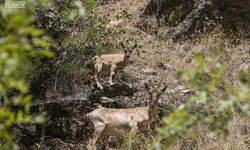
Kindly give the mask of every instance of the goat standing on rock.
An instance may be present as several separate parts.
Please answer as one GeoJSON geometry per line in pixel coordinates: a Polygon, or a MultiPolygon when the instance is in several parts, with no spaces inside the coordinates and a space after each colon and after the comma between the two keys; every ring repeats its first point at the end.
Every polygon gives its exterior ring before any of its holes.
{"type": "Polygon", "coordinates": [[[109,81],[110,85],[113,85],[113,80],[118,70],[121,70],[126,67],[129,62],[129,59],[134,48],[136,48],[137,44],[135,44],[130,48],[126,46],[121,42],[121,45],[124,49],[124,54],[106,54],[98,56],[96,56],[93,58],[91,60],[90,64],[93,71],[93,75],[90,79],[94,79],[96,83],[98,88],[103,89],[103,87],[100,83],[98,79],[98,75],[100,74],[102,70],[105,71],[110,71],[110,79],[109,81]]]}
{"type": "MultiPolygon", "coordinates": [[[[130,131],[130,140],[136,132],[139,126],[140,127],[139,129],[145,128],[145,121],[147,124],[146,129],[149,130],[150,125],[154,120],[156,117],[156,111],[158,100],[161,94],[166,90],[167,86],[165,86],[161,89],[159,89],[159,86],[152,88],[151,89],[147,83],[145,83],[145,86],[150,96],[150,101],[148,106],[144,107],[139,107],[128,109],[123,109],[107,108],[101,107],[87,114],[86,115],[88,119],[93,126],[92,126],[94,130],[93,136],[88,145],[88,150],[96,150],[96,145],[97,139],[101,136],[107,135],[109,136],[111,135],[116,136],[121,134],[118,134],[122,131],[130,131]]],[[[128,149],[131,150],[131,142],[128,149]]]]}

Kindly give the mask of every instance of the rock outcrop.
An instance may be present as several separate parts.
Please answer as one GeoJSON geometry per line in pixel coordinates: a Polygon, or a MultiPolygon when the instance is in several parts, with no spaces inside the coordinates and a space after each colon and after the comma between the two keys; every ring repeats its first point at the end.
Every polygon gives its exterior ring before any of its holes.
{"type": "Polygon", "coordinates": [[[175,39],[185,38],[187,35],[191,36],[195,33],[197,34],[205,31],[210,31],[216,27],[220,26],[224,29],[226,33],[231,33],[231,31],[235,31],[242,34],[246,37],[250,37],[249,29],[250,27],[250,0],[243,0],[239,1],[235,0],[192,0],[188,1],[182,0],[171,1],[167,0],[163,0],[159,1],[151,0],[148,4],[141,17],[141,19],[138,23],[138,27],[149,33],[158,34],[164,37],[171,37],[175,39]],[[162,27],[166,27],[166,29],[162,31],[158,29],[162,27]]]}

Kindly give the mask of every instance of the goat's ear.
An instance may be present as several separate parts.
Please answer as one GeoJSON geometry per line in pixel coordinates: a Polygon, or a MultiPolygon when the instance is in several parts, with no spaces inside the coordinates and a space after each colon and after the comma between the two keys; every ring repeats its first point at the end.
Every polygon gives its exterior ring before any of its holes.
{"type": "Polygon", "coordinates": [[[135,43],[132,48],[133,49],[137,47],[137,43],[135,43]]]}
{"type": "Polygon", "coordinates": [[[122,41],[120,44],[122,47],[122,48],[126,48],[123,43],[122,41]]]}
{"type": "Polygon", "coordinates": [[[161,92],[164,92],[167,88],[168,86],[167,85],[165,86],[161,89],[161,92]]]}

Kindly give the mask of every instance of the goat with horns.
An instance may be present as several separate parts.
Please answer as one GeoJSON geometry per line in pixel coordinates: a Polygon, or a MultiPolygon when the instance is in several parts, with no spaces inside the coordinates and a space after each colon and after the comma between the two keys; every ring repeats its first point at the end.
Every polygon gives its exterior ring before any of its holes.
{"type": "MultiPolygon", "coordinates": [[[[150,96],[150,101],[148,106],[144,107],[139,107],[128,109],[121,109],[109,108],[99,107],[98,109],[94,110],[86,115],[92,126],[94,130],[93,136],[88,145],[88,150],[96,150],[96,143],[98,138],[105,135],[108,136],[112,135],[115,136],[120,135],[119,133],[123,131],[127,131],[128,133],[130,130],[130,137],[133,137],[137,130],[139,126],[140,127],[139,129],[143,128],[149,130],[150,122],[151,124],[155,117],[156,119],[156,111],[158,100],[161,94],[166,90],[167,86],[162,87],[160,90],[159,85],[152,88],[151,89],[147,83],[145,83],[145,86],[150,96]]],[[[130,150],[131,148],[131,143],[129,148],[130,150]]]]}
{"type": "Polygon", "coordinates": [[[90,65],[93,71],[93,75],[92,75],[91,79],[94,79],[96,83],[98,88],[103,89],[103,87],[100,83],[98,79],[98,75],[102,72],[100,71],[110,71],[110,79],[109,81],[110,85],[113,85],[113,79],[115,76],[118,70],[121,70],[125,68],[129,62],[129,59],[132,53],[133,49],[137,47],[137,44],[135,44],[131,47],[129,47],[125,46],[121,41],[121,45],[124,50],[124,54],[105,54],[98,56],[93,57],[90,62],[90,65]]]}

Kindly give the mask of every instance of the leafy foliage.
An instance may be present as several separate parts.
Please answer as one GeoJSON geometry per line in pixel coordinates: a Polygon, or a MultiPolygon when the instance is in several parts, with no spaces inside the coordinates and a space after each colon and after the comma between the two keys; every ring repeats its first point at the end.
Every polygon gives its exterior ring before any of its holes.
{"type": "Polygon", "coordinates": [[[209,126],[210,131],[209,135],[212,136],[220,134],[226,134],[228,130],[228,124],[232,117],[234,112],[247,115],[247,110],[249,110],[250,94],[250,82],[249,78],[250,74],[250,69],[240,72],[241,82],[240,87],[232,87],[227,85],[224,77],[225,73],[224,60],[224,48],[222,43],[219,48],[213,48],[213,54],[205,58],[205,49],[201,47],[196,49],[198,50],[195,53],[195,65],[191,70],[181,73],[181,75],[186,82],[191,88],[195,88],[196,92],[183,104],[177,108],[173,110],[174,111],[163,118],[164,125],[158,129],[158,136],[154,145],[154,149],[165,149],[176,142],[180,138],[186,136],[190,138],[196,137],[197,133],[193,127],[199,124],[204,124],[209,126]],[[165,141],[167,144],[160,144],[165,141]]]}
{"type": "Polygon", "coordinates": [[[50,49],[55,53],[55,57],[51,60],[45,59],[42,64],[38,69],[37,74],[33,76],[32,83],[32,91],[35,93],[42,93],[35,90],[41,91],[41,89],[53,86],[55,91],[57,88],[61,94],[70,94],[72,91],[71,83],[67,83],[70,77],[72,83],[73,82],[81,78],[83,72],[86,72],[84,67],[87,63],[89,59],[98,53],[102,53],[109,48],[117,47],[119,41],[116,40],[115,31],[105,28],[109,21],[106,17],[101,17],[94,13],[96,8],[96,2],[92,0],[81,1],[69,0],[65,1],[49,1],[49,3],[37,3],[35,14],[36,17],[35,24],[39,27],[43,28],[47,34],[51,36],[55,42],[50,49]],[[56,81],[65,81],[65,85],[58,85],[56,81]]]}
{"type": "Polygon", "coordinates": [[[27,9],[8,9],[0,6],[0,53],[1,51],[0,60],[0,130],[0,137],[2,140],[2,144],[0,144],[0,149],[15,149],[18,147],[11,142],[15,137],[15,135],[11,133],[11,129],[14,124],[25,123],[40,123],[45,119],[40,115],[30,114],[30,104],[32,97],[29,93],[29,83],[27,80],[27,76],[31,71],[39,59],[35,59],[39,56],[47,57],[51,57],[53,53],[51,53],[45,49],[49,46],[49,38],[44,35],[42,30],[35,27],[32,23],[33,18],[32,17],[33,9],[31,4],[27,1],[27,9]]]}

